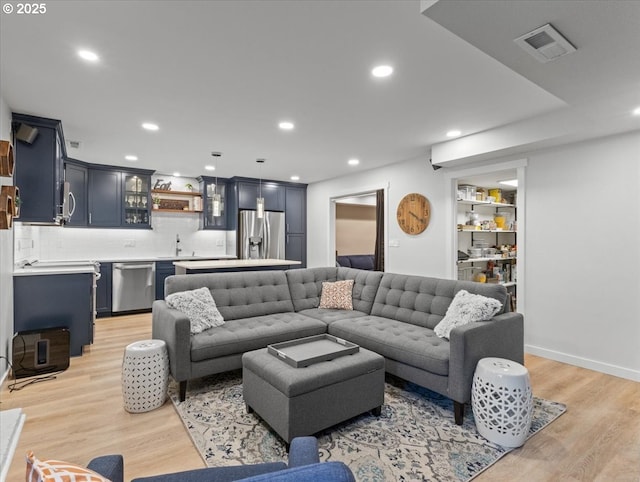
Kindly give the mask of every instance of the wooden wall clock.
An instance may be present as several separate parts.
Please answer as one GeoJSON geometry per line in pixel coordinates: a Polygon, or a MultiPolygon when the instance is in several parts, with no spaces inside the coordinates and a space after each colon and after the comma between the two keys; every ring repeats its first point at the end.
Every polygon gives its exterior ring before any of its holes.
{"type": "Polygon", "coordinates": [[[410,193],[403,197],[398,206],[397,211],[397,221],[401,229],[406,233],[412,235],[416,235],[422,233],[427,227],[430,220],[431,210],[429,200],[424,196],[418,193],[410,193]]]}

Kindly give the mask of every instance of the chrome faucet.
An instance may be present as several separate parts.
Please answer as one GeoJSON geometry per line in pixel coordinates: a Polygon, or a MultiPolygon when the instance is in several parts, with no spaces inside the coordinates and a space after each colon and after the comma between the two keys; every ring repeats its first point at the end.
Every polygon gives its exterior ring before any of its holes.
{"type": "Polygon", "coordinates": [[[180,238],[178,233],[176,236],[176,242],[175,255],[178,256],[181,254],[179,253],[183,251],[182,250],[180,247],[180,238]]]}

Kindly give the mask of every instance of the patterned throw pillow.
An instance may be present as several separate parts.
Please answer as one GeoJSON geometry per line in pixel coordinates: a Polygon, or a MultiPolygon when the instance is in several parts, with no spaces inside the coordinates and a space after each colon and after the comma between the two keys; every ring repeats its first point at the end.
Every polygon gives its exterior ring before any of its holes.
{"type": "Polygon", "coordinates": [[[345,281],[327,282],[323,282],[319,308],[325,308],[347,310],[353,310],[352,295],[354,280],[343,280],[345,281]]]}
{"type": "Polygon", "coordinates": [[[447,310],[444,318],[436,326],[434,331],[437,336],[444,338],[449,338],[451,330],[455,327],[464,325],[472,322],[485,321],[490,319],[502,309],[502,304],[496,299],[470,293],[465,290],[460,290],[455,296],[447,310]]]}
{"type": "Polygon", "coordinates": [[[31,450],[29,451],[26,458],[27,463],[26,474],[26,482],[111,482],[99,474],[82,466],[62,461],[54,460],[41,461],[36,458],[31,450]]]}
{"type": "Polygon", "coordinates": [[[197,334],[207,329],[225,324],[224,318],[218,310],[214,300],[209,289],[205,287],[194,290],[174,293],[167,296],[165,300],[168,306],[184,313],[190,320],[190,330],[191,334],[197,334]]]}

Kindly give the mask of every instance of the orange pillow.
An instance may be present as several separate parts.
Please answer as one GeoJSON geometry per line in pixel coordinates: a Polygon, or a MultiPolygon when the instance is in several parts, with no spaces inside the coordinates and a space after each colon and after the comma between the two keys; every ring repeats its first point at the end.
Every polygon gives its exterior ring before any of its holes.
{"type": "Polygon", "coordinates": [[[41,461],[36,458],[31,450],[29,451],[26,458],[27,463],[26,470],[26,482],[111,482],[99,474],[84,467],[74,464],[62,461],[52,460],[41,461]]]}

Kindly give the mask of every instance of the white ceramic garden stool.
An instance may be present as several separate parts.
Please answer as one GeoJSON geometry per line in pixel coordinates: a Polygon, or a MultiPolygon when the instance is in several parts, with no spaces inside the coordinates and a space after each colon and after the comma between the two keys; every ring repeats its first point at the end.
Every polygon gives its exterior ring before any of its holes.
{"type": "Polygon", "coordinates": [[[146,412],[158,408],[164,404],[167,396],[169,369],[169,362],[165,341],[153,339],[135,342],[127,346],[125,350],[122,369],[122,390],[125,410],[132,413],[146,412]]]}
{"type": "Polygon", "coordinates": [[[477,429],[481,436],[490,441],[506,447],[521,447],[528,436],[532,418],[533,406],[533,399],[528,370],[520,364],[507,359],[497,358],[483,358],[478,362],[473,379],[472,392],[472,407],[477,429]]]}

